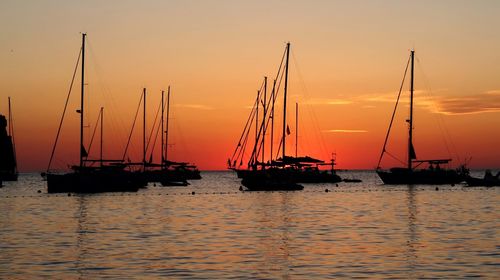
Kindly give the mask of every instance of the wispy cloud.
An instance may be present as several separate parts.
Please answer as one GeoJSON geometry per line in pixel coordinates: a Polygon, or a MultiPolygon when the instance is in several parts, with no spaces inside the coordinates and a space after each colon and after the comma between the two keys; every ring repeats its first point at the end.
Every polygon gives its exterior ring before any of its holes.
{"type": "Polygon", "coordinates": [[[214,110],[215,108],[206,105],[200,104],[176,104],[175,107],[186,108],[190,109],[205,110],[214,110]]]}
{"type": "Polygon", "coordinates": [[[334,129],[330,130],[325,130],[322,132],[333,133],[365,133],[369,131],[365,130],[349,129],[348,129],[334,129]]]}
{"type": "Polygon", "coordinates": [[[500,90],[492,90],[489,91],[473,95],[462,96],[458,97],[446,97],[438,99],[436,104],[437,112],[448,115],[474,114],[490,112],[500,112],[500,90]]]}
{"type": "MultiPolygon", "coordinates": [[[[492,90],[472,95],[451,96],[448,89],[441,89],[433,91],[432,93],[422,90],[414,91],[414,106],[423,107],[434,113],[449,115],[476,114],[490,112],[500,112],[500,90],[492,90]]],[[[397,96],[397,92],[390,92],[392,93],[387,93],[367,95],[359,97],[360,100],[370,103],[386,102],[395,103],[397,96]]],[[[407,90],[399,101],[403,104],[407,104],[409,103],[407,90]]]]}
{"type": "Polygon", "coordinates": [[[313,98],[306,101],[305,104],[314,105],[348,105],[353,103],[353,101],[352,99],[340,98],[313,98]]]}
{"type": "MultiPolygon", "coordinates": [[[[397,99],[398,92],[390,92],[386,93],[382,93],[366,95],[358,97],[361,100],[371,102],[378,102],[395,103],[397,99]]],[[[423,104],[430,99],[430,95],[427,91],[421,90],[414,90],[414,100],[418,100],[419,105],[423,105],[423,104]]],[[[404,91],[401,93],[400,102],[403,103],[409,103],[409,95],[408,91],[404,91]]],[[[440,89],[442,90],[433,91],[434,95],[437,92],[446,92],[446,89],[440,89]]]]}

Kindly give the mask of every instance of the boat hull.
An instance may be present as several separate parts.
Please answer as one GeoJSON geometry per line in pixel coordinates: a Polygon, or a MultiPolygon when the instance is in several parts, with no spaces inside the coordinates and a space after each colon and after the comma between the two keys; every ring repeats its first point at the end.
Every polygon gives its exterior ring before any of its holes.
{"type": "Polygon", "coordinates": [[[146,183],[152,182],[152,183],[156,182],[160,183],[164,186],[179,185],[188,185],[187,178],[184,173],[180,172],[176,170],[164,169],[159,170],[149,170],[138,172],[143,179],[146,183]]]}
{"type": "Polygon", "coordinates": [[[250,191],[290,191],[303,190],[304,187],[293,180],[289,173],[282,169],[267,169],[263,170],[247,170],[247,172],[241,173],[242,177],[242,185],[246,187],[250,191]]]}
{"type": "Polygon", "coordinates": [[[1,172],[0,175],[0,179],[4,181],[17,181],[18,179],[18,173],[14,172],[15,173],[9,172],[1,172]]]}
{"type": "Polygon", "coordinates": [[[464,177],[460,175],[457,171],[444,169],[440,170],[409,170],[405,168],[394,168],[388,171],[377,170],[377,173],[384,184],[392,185],[405,184],[414,184],[433,185],[456,184],[464,181],[464,177]]]}
{"type": "MultiPolygon", "coordinates": [[[[298,183],[336,183],[342,181],[341,177],[330,171],[323,170],[319,170],[295,169],[289,168],[291,169],[279,169],[282,174],[279,176],[285,176],[293,182],[298,183]]],[[[247,175],[256,171],[254,170],[235,169],[238,178],[243,179],[249,176],[247,175]]],[[[259,173],[262,170],[258,170],[259,173]]]]}
{"type": "Polygon", "coordinates": [[[47,174],[47,189],[48,193],[65,193],[69,192],[78,193],[91,193],[114,192],[137,192],[139,188],[143,185],[142,179],[130,172],[123,171],[121,172],[100,172],[98,171],[86,173],[77,172],[62,174],[47,174]]]}

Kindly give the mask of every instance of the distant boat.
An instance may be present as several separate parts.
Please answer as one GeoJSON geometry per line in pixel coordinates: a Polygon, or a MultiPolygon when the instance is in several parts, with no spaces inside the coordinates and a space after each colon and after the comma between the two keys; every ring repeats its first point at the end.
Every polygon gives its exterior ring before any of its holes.
{"type": "Polygon", "coordinates": [[[8,109],[9,107],[8,122],[5,116],[0,115],[0,180],[7,181],[17,181],[18,177],[17,162],[16,156],[14,135],[13,126],[10,96],[8,99],[8,109]]]}
{"type": "Polygon", "coordinates": [[[500,186],[500,172],[499,172],[495,175],[492,174],[490,170],[486,170],[483,178],[476,178],[471,176],[467,176],[464,181],[466,181],[468,186],[472,187],[479,186],[493,187],[494,186],[500,186]]]}
{"type": "MultiPolygon", "coordinates": [[[[414,68],[414,50],[411,50],[409,64],[411,61],[410,90],[410,113],[408,121],[408,134],[407,165],[404,167],[396,167],[389,170],[382,170],[380,166],[381,160],[386,152],[386,145],[393,121],[399,100],[399,94],[385,140],[376,171],[384,184],[426,184],[430,185],[449,184],[455,184],[464,181],[465,177],[468,173],[468,169],[463,165],[457,170],[444,168],[441,166],[449,163],[452,159],[441,159],[417,160],[416,154],[413,144],[413,124],[414,68]],[[423,164],[428,164],[427,168],[417,168],[423,164]]],[[[408,67],[406,68],[405,73],[406,75],[408,67]]]]}
{"type": "MultiPolygon", "coordinates": [[[[185,186],[189,185],[188,180],[201,179],[200,173],[196,166],[187,163],[170,161],[168,159],[168,145],[170,94],[170,85],[167,92],[166,129],[164,129],[164,118],[165,114],[164,105],[164,91],[162,91],[161,106],[161,159],[160,163],[154,163],[152,153],[148,162],[146,159],[146,155],[149,144],[146,143],[146,89],[143,90],[142,101],[143,99],[143,158],[141,163],[128,163],[128,165],[137,165],[142,167],[142,169],[135,172],[140,176],[142,176],[145,182],[159,183],[163,186],[185,186]]],[[[153,125],[152,134],[153,135],[155,129],[155,125],[153,125]]],[[[133,131],[131,131],[131,136],[133,131]]]]}
{"type": "MultiPolygon", "coordinates": [[[[291,133],[286,121],[286,114],[290,44],[288,42],[269,98],[267,94],[267,77],[265,77],[263,85],[257,94],[257,99],[232,157],[228,161],[228,168],[234,170],[241,179],[241,183],[249,190],[300,190],[304,187],[298,183],[340,182],[341,178],[336,173],[334,169],[335,162],[333,159],[328,163],[308,156],[298,157],[296,148],[295,156],[286,155],[286,137],[291,133]],[[283,78],[284,78],[283,97],[283,115],[282,134],[278,153],[281,148],[281,158],[273,154],[275,100],[283,78]],[[247,169],[242,168],[246,145],[253,140],[253,148],[249,157],[247,169]],[[270,125],[270,160],[265,161],[266,135],[270,125]],[[255,139],[249,141],[249,136],[253,124],[255,124],[255,139]],[[321,170],[319,166],[330,166],[330,170],[321,170]],[[262,105],[262,115],[259,123],[259,109],[262,105]]],[[[296,128],[298,128],[298,105],[296,105],[296,128]]],[[[296,131],[296,144],[298,140],[298,135],[296,131]]]]}
{"type": "Polygon", "coordinates": [[[72,172],[60,174],[49,171],[57,142],[57,138],[53,150],[47,173],[42,174],[46,176],[48,193],[72,192],[79,193],[123,192],[136,192],[143,184],[140,177],[125,169],[127,165],[115,160],[102,160],[102,108],[101,112],[101,159],[97,160],[88,160],[88,155],[84,145],[83,137],[84,109],[84,75],[85,41],[86,33],[82,34],[81,61],[81,98],[80,109],[77,111],[80,115],[80,148],[79,165],[71,166],[72,172]],[[92,165],[99,162],[99,166],[92,165]]]}
{"type": "MultiPolygon", "coordinates": [[[[162,146],[164,146],[164,149],[161,160],[162,168],[164,170],[169,170],[173,177],[183,177],[187,180],[198,180],[202,178],[198,169],[195,164],[189,164],[185,162],[176,162],[168,160],[168,143],[169,135],[170,103],[170,99],[171,93],[169,85],[167,93],[167,100],[166,121],[165,138],[163,143],[163,136],[162,139],[162,146]]],[[[174,180],[164,180],[161,185],[176,185],[174,180]]],[[[162,131],[163,129],[163,116],[162,118],[162,131]]],[[[163,94],[162,96],[162,107],[163,105],[163,94]]],[[[163,113],[163,106],[162,111],[163,113]]]]}

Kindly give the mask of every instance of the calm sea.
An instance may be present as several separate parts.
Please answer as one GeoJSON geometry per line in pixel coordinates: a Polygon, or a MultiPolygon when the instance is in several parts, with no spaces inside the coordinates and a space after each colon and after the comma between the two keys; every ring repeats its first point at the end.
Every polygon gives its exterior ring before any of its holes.
{"type": "Polygon", "coordinates": [[[392,278],[397,279],[482,277],[492,279],[500,279],[500,188],[467,188],[461,185],[432,187],[426,186],[382,186],[374,172],[351,172],[339,173],[346,178],[361,178],[363,183],[305,184],[305,190],[296,192],[239,192],[239,179],[231,172],[203,172],[203,179],[187,187],[163,187],[151,185],[137,193],[123,193],[86,195],[46,194],[46,184],[38,174],[22,174],[18,182],[5,182],[0,191],[0,279],[32,279],[41,278],[64,279],[155,279],[160,278],[209,279],[259,279],[392,278]]]}

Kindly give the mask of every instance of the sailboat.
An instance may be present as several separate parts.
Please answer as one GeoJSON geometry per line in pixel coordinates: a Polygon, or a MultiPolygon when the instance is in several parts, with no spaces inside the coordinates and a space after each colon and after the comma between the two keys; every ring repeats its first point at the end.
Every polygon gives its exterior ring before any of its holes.
{"type": "MultiPolygon", "coordinates": [[[[136,172],[142,176],[146,184],[150,182],[154,183],[158,182],[163,186],[189,186],[188,179],[201,179],[200,173],[196,166],[187,163],[170,161],[168,159],[168,144],[170,96],[170,85],[167,92],[166,129],[164,129],[164,118],[165,114],[164,105],[164,91],[162,91],[161,106],[161,163],[154,163],[152,153],[149,161],[146,160],[146,155],[149,144],[146,143],[146,90],[144,87],[142,96],[143,108],[143,158],[141,163],[128,163],[128,165],[138,165],[142,167],[142,169],[136,172]]],[[[152,129],[151,137],[155,131],[156,119],[152,129]]],[[[130,135],[132,135],[133,127],[130,135]]],[[[127,152],[127,149],[124,154],[124,156],[127,152]]]]}
{"type": "MultiPolygon", "coordinates": [[[[286,122],[287,110],[288,73],[289,63],[290,44],[288,42],[271,92],[271,96],[267,98],[267,77],[264,77],[263,85],[257,93],[256,100],[232,158],[228,159],[228,168],[236,171],[238,177],[242,179],[241,183],[249,190],[302,190],[303,186],[298,183],[329,182],[338,182],[342,180],[335,172],[334,167],[335,163],[333,159],[329,163],[307,156],[299,157],[296,150],[295,156],[286,155],[286,138],[290,133],[290,129],[286,122]],[[283,113],[282,136],[278,150],[278,155],[274,156],[273,151],[275,108],[277,93],[281,84],[284,77],[283,98],[283,113]],[[255,139],[247,169],[241,168],[250,132],[255,122],[255,139]],[[270,125],[270,161],[265,161],[266,136],[270,125]],[[319,170],[322,165],[331,165],[331,170],[319,170]],[[259,109],[262,105],[262,117],[259,123],[259,109]],[[281,149],[281,157],[278,156],[281,149]]],[[[298,128],[298,104],[296,104],[296,128],[298,128]]],[[[298,140],[298,135],[296,131],[296,145],[298,140]]]]}
{"type": "MultiPolygon", "coordinates": [[[[88,155],[84,145],[84,135],[83,131],[84,125],[84,90],[85,42],[86,34],[82,33],[81,61],[81,90],[80,109],[77,111],[80,115],[80,140],[79,163],[78,165],[71,166],[72,171],[68,173],[58,174],[50,171],[50,164],[52,160],[57,143],[58,135],[56,138],[47,172],[41,175],[46,176],[48,193],[72,192],[79,193],[121,192],[136,192],[143,183],[140,178],[133,173],[125,169],[127,165],[115,160],[103,160],[101,152],[101,159],[96,162],[101,163],[97,166],[92,165],[93,160],[88,160],[88,155]]],[[[101,133],[101,150],[102,152],[102,131],[101,133]]],[[[101,116],[101,132],[102,130],[102,114],[101,116]]]]}
{"type": "Polygon", "coordinates": [[[17,163],[15,149],[15,144],[14,137],[12,116],[11,107],[11,101],[9,96],[8,101],[8,111],[9,109],[8,122],[5,116],[0,115],[0,181],[17,181],[18,177],[17,163]]]}
{"type": "MultiPolygon", "coordinates": [[[[169,85],[167,93],[167,99],[166,122],[165,137],[164,142],[162,136],[162,145],[164,148],[162,155],[161,162],[161,166],[163,170],[171,170],[174,178],[184,178],[187,180],[197,180],[201,179],[200,171],[198,169],[195,165],[184,162],[176,162],[168,160],[168,145],[170,110],[170,99],[171,93],[169,85]]],[[[164,180],[161,185],[168,185],[169,182],[164,180]]],[[[162,117],[163,115],[163,91],[162,93],[162,117]]],[[[175,185],[173,181],[171,179],[170,184],[175,185]]],[[[163,116],[162,118],[162,132],[163,130],[163,116]]]]}
{"type": "MultiPolygon", "coordinates": [[[[295,156],[284,156],[273,161],[273,165],[286,166],[286,171],[291,180],[298,183],[336,183],[342,181],[341,177],[336,174],[335,166],[336,164],[334,157],[328,162],[308,156],[298,156],[298,126],[298,103],[296,103],[296,113],[295,118],[296,122],[295,127],[296,128],[295,135],[295,156]],[[331,167],[328,169],[320,169],[325,166],[331,167]]],[[[235,169],[239,178],[242,178],[250,171],[246,169],[235,169]]],[[[261,164],[265,161],[262,159],[260,163],[257,160],[257,164],[261,164]]]]}
{"type": "MultiPolygon", "coordinates": [[[[418,160],[415,151],[413,144],[413,127],[414,85],[414,59],[415,51],[411,49],[410,57],[408,62],[411,65],[410,70],[410,110],[408,122],[408,134],[407,165],[404,167],[395,167],[388,170],[384,170],[379,166],[386,151],[386,147],[391,128],[401,92],[400,90],[396,104],[378,163],[376,171],[380,178],[384,184],[425,184],[429,185],[450,184],[455,184],[463,181],[468,173],[468,169],[463,164],[458,170],[444,168],[443,166],[451,162],[451,159],[434,159],[418,160]],[[418,168],[424,164],[427,164],[427,168],[418,168]]],[[[405,71],[405,77],[408,69],[408,63],[405,71]]]]}

